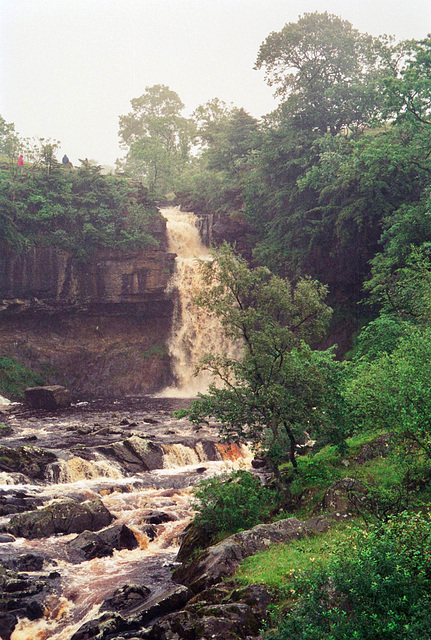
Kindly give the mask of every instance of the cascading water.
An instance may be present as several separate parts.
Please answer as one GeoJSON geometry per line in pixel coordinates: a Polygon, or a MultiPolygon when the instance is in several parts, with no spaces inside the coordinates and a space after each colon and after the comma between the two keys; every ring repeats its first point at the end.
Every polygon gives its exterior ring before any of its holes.
{"type": "MultiPolygon", "coordinates": [[[[218,443],[215,429],[207,425],[196,431],[187,420],[172,418],[172,410],[185,405],[184,401],[141,397],[132,408],[126,401],[118,409],[92,412],[91,403],[85,407],[73,408],[59,415],[14,410],[1,418],[12,427],[12,434],[2,438],[2,446],[18,449],[27,443],[36,444],[38,449],[54,453],[58,458],[47,465],[43,477],[36,480],[17,472],[0,472],[0,506],[14,503],[22,496],[31,503],[30,510],[43,508],[59,498],[68,498],[78,502],[99,498],[114,517],[113,525],[126,525],[137,539],[138,548],[115,550],[112,555],[77,562],[71,555],[69,544],[77,537],[75,533],[50,536],[34,539],[18,537],[12,541],[0,541],[1,560],[9,566],[24,554],[35,554],[43,559],[43,575],[53,572],[58,576],[49,592],[40,601],[44,611],[43,617],[31,621],[21,614],[10,640],[68,640],[86,622],[99,616],[101,602],[127,583],[148,586],[156,597],[172,584],[170,567],[176,556],[180,535],[192,517],[191,502],[191,487],[200,480],[249,462],[249,453],[246,448],[218,443]],[[159,452],[158,467],[146,472],[144,464],[135,470],[129,467],[132,451],[146,450],[147,443],[159,452]],[[168,515],[166,521],[155,525],[156,538],[148,538],[148,519],[155,511],[168,515]]],[[[3,510],[0,527],[8,522],[10,517],[3,510]]],[[[0,638],[3,639],[0,610],[0,638]]],[[[39,580],[39,571],[31,579],[39,580]]]]}
{"type": "Polygon", "coordinates": [[[196,368],[205,353],[231,353],[236,348],[226,338],[218,319],[206,310],[198,307],[192,301],[202,285],[199,266],[200,261],[212,259],[209,250],[201,241],[194,214],[180,211],[176,208],[161,209],[167,223],[167,230],[169,250],[177,255],[175,274],[169,286],[176,294],[176,304],[170,341],[168,345],[175,385],[166,389],[159,396],[192,398],[199,392],[205,392],[213,379],[208,371],[200,371],[196,376],[196,368]]]}
{"type": "MultiPolygon", "coordinates": [[[[172,410],[184,406],[184,401],[175,398],[189,398],[207,390],[211,380],[207,371],[195,376],[195,369],[204,353],[231,353],[235,348],[226,340],[217,318],[193,304],[193,298],[201,287],[199,260],[211,260],[210,252],[201,242],[194,215],[174,209],[164,209],[170,250],[177,254],[175,276],[171,283],[177,302],[169,350],[171,356],[175,386],[165,390],[162,398],[142,398],[140,407],[125,403],[128,419],[121,421],[118,408],[92,413],[91,404],[79,405],[64,418],[36,413],[9,416],[7,421],[14,433],[2,439],[2,444],[15,449],[33,441],[40,448],[55,454],[57,459],[46,466],[43,479],[34,480],[19,472],[0,472],[0,497],[12,503],[17,495],[34,502],[28,509],[43,508],[57,498],[68,498],[80,502],[99,497],[114,518],[114,525],[127,525],[138,541],[138,549],[115,549],[112,555],[71,563],[69,544],[76,536],[72,534],[1,542],[2,560],[11,563],[25,553],[41,555],[45,571],[60,575],[43,602],[43,617],[32,621],[21,615],[11,635],[11,640],[69,640],[82,625],[98,616],[101,603],[117,589],[128,584],[150,585],[152,594],[158,595],[171,584],[170,564],[175,560],[180,535],[192,517],[190,488],[201,479],[250,462],[250,452],[243,446],[219,444],[214,427],[204,426],[198,431],[187,421],[172,418],[172,410]],[[155,509],[169,515],[168,521],[157,525],[155,540],[148,537],[146,519],[155,509]],[[142,459],[150,449],[158,459],[158,466],[146,467],[142,459]]],[[[10,519],[5,515],[0,521],[0,526],[10,519]]]]}

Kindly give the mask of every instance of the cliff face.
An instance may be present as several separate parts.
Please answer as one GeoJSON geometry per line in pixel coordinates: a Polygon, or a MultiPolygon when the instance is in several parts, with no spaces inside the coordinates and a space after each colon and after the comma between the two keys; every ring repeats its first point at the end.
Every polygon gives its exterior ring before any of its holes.
{"type": "Polygon", "coordinates": [[[32,368],[41,371],[48,382],[66,384],[75,396],[120,396],[154,392],[169,383],[169,362],[166,345],[170,330],[173,305],[171,297],[166,294],[166,287],[174,268],[175,255],[166,252],[163,231],[159,249],[125,253],[105,250],[96,254],[86,263],[79,263],[66,252],[52,248],[37,247],[23,254],[3,251],[0,257],[0,355],[15,356],[32,368]]]}

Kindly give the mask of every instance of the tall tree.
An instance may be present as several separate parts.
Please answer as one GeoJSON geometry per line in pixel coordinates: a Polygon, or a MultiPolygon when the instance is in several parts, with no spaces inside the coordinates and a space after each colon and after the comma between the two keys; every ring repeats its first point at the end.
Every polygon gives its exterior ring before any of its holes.
{"type": "Polygon", "coordinates": [[[297,126],[304,129],[316,129],[323,133],[337,134],[343,127],[359,127],[368,122],[376,107],[377,90],[371,81],[377,70],[378,47],[375,39],[354,29],[349,22],[329,13],[305,13],[296,23],[287,23],[281,31],[271,33],[260,47],[255,68],[265,68],[267,83],[277,88],[276,94],[283,97],[282,112],[297,126]]]}
{"type": "Polygon", "coordinates": [[[307,431],[320,440],[332,438],[342,430],[342,405],[339,389],[341,365],[334,361],[332,351],[321,352],[312,350],[308,345],[321,337],[331,313],[324,301],[327,288],[308,278],[299,281],[296,286],[272,274],[265,268],[250,269],[244,259],[238,257],[228,245],[224,245],[215,255],[215,261],[203,264],[203,288],[196,302],[209,309],[219,317],[227,335],[240,343],[241,352],[238,357],[230,357],[224,354],[207,354],[201,365],[225,384],[221,389],[212,384],[209,391],[192,404],[189,414],[192,420],[198,422],[213,416],[220,422],[221,434],[229,440],[245,440],[266,447],[277,476],[279,461],[289,458],[296,467],[295,455],[297,439],[307,431]]]}
{"type": "Polygon", "coordinates": [[[162,196],[173,189],[175,181],[184,169],[190,158],[190,150],[194,134],[194,125],[192,121],[181,116],[184,106],[177,94],[164,85],[156,85],[147,88],[143,95],[131,101],[132,111],[128,114],[119,118],[120,125],[119,134],[123,148],[127,150],[124,168],[135,177],[143,177],[145,182],[151,193],[162,196]]]}

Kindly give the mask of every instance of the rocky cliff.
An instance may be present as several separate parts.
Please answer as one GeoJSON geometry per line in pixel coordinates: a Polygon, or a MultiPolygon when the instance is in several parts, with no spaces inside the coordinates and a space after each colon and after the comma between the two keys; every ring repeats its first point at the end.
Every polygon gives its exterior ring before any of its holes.
{"type": "Polygon", "coordinates": [[[173,304],[166,287],[174,268],[175,255],[167,252],[164,221],[158,223],[154,233],[159,241],[159,248],[137,252],[99,251],[83,264],[64,251],[48,247],[35,247],[21,255],[4,249],[0,256],[0,355],[17,357],[31,368],[41,370],[47,382],[67,384],[76,396],[140,394],[154,391],[169,383],[169,365],[166,348],[170,327],[173,304]]]}

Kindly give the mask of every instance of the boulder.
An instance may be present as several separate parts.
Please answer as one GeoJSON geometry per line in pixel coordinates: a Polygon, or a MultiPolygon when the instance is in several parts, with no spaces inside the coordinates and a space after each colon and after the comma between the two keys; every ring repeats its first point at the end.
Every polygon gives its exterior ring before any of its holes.
{"type": "Polygon", "coordinates": [[[44,558],[40,556],[30,553],[20,555],[16,558],[12,560],[11,564],[13,569],[17,571],[32,572],[41,571],[43,567],[44,562],[44,558]]]}
{"type": "MultiPolygon", "coordinates": [[[[141,598],[131,585],[130,593],[131,607],[122,611],[122,615],[109,611],[105,611],[102,616],[86,623],[72,636],[71,640],[89,640],[96,638],[101,640],[105,638],[117,638],[118,632],[127,631],[128,638],[131,631],[140,629],[149,622],[167,613],[178,610],[186,604],[192,594],[186,587],[179,585],[169,589],[149,600],[145,599],[145,590],[141,598]],[[131,604],[135,600],[134,606],[131,604]]],[[[127,587],[124,587],[124,593],[127,601],[127,587]]],[[[119,602],[118,598],[113,595],[114,601],[119,602]]]]}
{"type": "Polygon", "coordinates": [[[126,630],[128,626],[125,620],[120,615],[109,612],[105,612],[103,615],[96,619],[90,620],[79,628],[73,635],[70,640],[90,640],[94,638],[100,639],[116,637],[116,633],[126,630]]]}
{"type": "Polygon", "coordinates": [[[148,600],[151,592],[147,587],[135,584],[128,584],[130,585],[125,585],[116,590],[113,595],[105,599],[101,606],[100,611],[114,611],[123,615],[128,614],[140,607],[148,600]]]}
{"type": "Polygon", "coordinates": [[[147,600],[139,611],[133,611],[131,616],[128,617],[129,624],[138,628],[143,626],[165,614],[178,610],[184,607],[193,594],[186,586],[180,585],[176,585],[147,600]]]}
{"type": "Polygon", "coordinates": [[[45,476],[46,466],[56,460],[56,455],[51,452],[41,448],[27,445],[17,448],[17,449],[0,445],[0,470],[10,473],[14,473],[19,472],[24,474],[31,479],[43,480],[45,476]]]}
{"type": "Polygon", "coordinates": [[[114,549],[120,550],[125,549],[132,550],[138,546],[137,540],[133,532],[125,525],[116,525],[97,533],[90,531],[84,531],[68,543],[69,549],[73,552],[77,552],[82,560],[89,560],[98,557],[102,557],[112,555],[114,549]]]}
{"type": "Polygon", "coordinates": [[[198,593],[204,589],[218,583],[223,579],[232,575],[239,566],[243,559],[267,548],[274,543],[281,543],[311,535],[315,532],[315,528],[294,518],[289,518],[270,524],[260,524],[249,530],[237,533],[227,538],[216,545],[209,547],[190,563],[184,564],[173,573],[173,580],[189,587],[194,593],[198,593]]]}
{"type": "Polygon", "coordinates": [[[96,499],[80,503],[70,499],[65,499],[54,502],[45,508],[15,515],[5,527],[7,532],[15,536],[33,539],[46,537],[56,534],[80,533],[86,530],[95,531],[106,527],[112,522],[113,517],[105,507],[100,499],[96,499]]]}
{"type": "Polygon", "coordinates": [[[344,516],[348,515],[355,510],[355,503],[359,494],[364,495],[366,491],[361,482],[353,478],[345,478],[332,484],[325,493],[323,501],[323,508],[339,516],[344,516]],[[354,495],[355,499],[351,500],[354,495]]]}
{"type": "Polygon", "coordinates": [[[119,550],[124,549],[132,550],[138,547],[138,542],[135,535],[131,529],[125,525],[115,525],[99,532],[98,535],[102,541],[108,545],[113,549],[119,550]]]}
{"type": "Polygon", "coordinates": [[[210,638],[223,638],[223,640],[236,640],[240,638],[257,638],[271,600],[269,592],[261,585],[254,585],[241,589],[232,589],[232,585],[227,583],[221,586],[207,590],[191,599],[184,610],[161,617],[153,625],[142,637],[151,640],[188,640],[192,638],[196,640],[206,640],[210,638]]]}
{"type": "Polygon", "coordinates": [[[361,448],[355,459],[360,464],[362,464],[377,457],[385,457],[389,454],[391,447],[392,434],[388,433],[389,434],[383,434],[379,436],[372,442],[364,444],[361,448]]]}
{"type": "Polygon", "coordinates": [[[90,560],[97,557],[102,557],[112,555],[113,551],[112,547],[103,541],[98,534],[90,531],[84,531],[68,543],[69,549],[78,553],[82,560],[90,560]]]}
{"type": "Polygon", "coordinates": [[[19,618],[27,618],[30,620],[35,620],[43,617],[43,610],[41,605],[36,598],[42,598],[47,595],[45,591],[48,581],[44,578],[40,579],[39,576],[36,580],[24,574],[19,574],[12,570],[0,565],[0,632],[2,640],[10,640],[12,634],[19,618]]]}
{"type": "Polygon", "coordinates": [[[69,407],[71,403],[71,394],[65,387],[58,385],[51,386],[33,387],[25,389],[25,402],[29,408],[38,409],[53,410],[61,408],[69,407]]]}
{"type": "Polygon", "coordinates": [[[157,525],[171,521],[172,521],[176,518],[165,512],[155,510],[151,512],[144,516],[143,520],[146,524],[151,525],[157,525]]]}
{"type": "Polygon", "coordinates": [[[144,470],[150,471],[155,469],[159,469],[163,468],[163,459],[164,453],[162,447],[151,442],[144,438],[137,436],[132,436],[123,441],[124,446],[135,456],[142,462],[144,470]]]}

